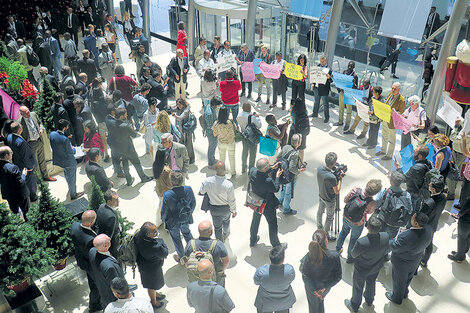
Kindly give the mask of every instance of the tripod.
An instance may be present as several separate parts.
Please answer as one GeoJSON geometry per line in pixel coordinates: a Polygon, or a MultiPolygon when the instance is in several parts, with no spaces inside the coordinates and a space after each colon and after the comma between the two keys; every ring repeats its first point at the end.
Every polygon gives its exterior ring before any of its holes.
{"type": "Polygon", "coordinates": [[[335,236],[339,233],[340,229],[340,220],[339,218],[340,216],[339,211],[340,213],[340,209],[339,202],[340,196],[339,192],[336,196],[335,203],[335,231],[334,229],[335,236]]]}

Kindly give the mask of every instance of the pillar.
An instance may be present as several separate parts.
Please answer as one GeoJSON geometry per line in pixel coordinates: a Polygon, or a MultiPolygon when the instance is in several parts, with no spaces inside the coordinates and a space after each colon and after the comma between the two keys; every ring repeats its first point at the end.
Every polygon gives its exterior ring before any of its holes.
{"type": "Polygon", "coordinates": [[[257,4],[257,0],[248,0],[248,12],[246,22],[246,31],[245,29],[246,37],[246,42],[249,48],[249,49],[254,51],[255,45],[255,32],[256,18],[257,4]]]}
{"type": "Polygon", "coordinates": [[[325,49],[325,53],[327,58],[327,64],[331,67],[333,62],[336,44],[339,27],[344,1],[345,0],[333,0],[333,2],[330,21],[329,24],[325,49]]]}
{"type": "Polygon", "coordinates": [[[142,0],[143,6],[142,10],[143,18],[143,33],[145,37],[149,40],[149,43],[151,41],[150,32],[150,8],[149,1],[151,0],[142,0]]]}
{"type": "Polygon", "coordinates": [[[188,23],[187,27],[188,35],[188,41],[187,48],[188,56],[192,56],[194,54],[195,46],[195,29],[196,11],[194,3],[194,0],[190,0],[188,3],[188,23]]]}
{"type": "Polygon", "coordinates": [[[436,116],[444,86],[444,77],[447,63],[447,59],[453,52],[455,48],[462,24],[461,23],[462,19],[464,16],[468,6],[468,0],[456,0],[448,24],[439,55],[438,61],[432,81],[429,89],[429,93],[427,98],[426,109],[427,116],[430,117],[432,124],[435,122],[436,116]]]}

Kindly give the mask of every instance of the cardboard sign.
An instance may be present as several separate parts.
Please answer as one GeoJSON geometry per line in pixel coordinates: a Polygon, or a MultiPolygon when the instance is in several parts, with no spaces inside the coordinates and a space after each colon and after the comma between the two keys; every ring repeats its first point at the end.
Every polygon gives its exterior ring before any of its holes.
{"type": "Polygon", "coordinates": [[[447,96],[445,97],[444,98],[444,103],[442,107],[438,110],[437,115],[438,116],[442,119],[452,128],[454,128],[456,119],[461,116],[462,112],[462,107],[459,106],[454,100],[447,96]]]}
{"type": "Polygon", "coordinates": [[[253,68],[253,63],[251,62],[244,62],[241,66],[241,70],[243,78],[242,81],[245,82],[252,82],[256,80],[256,77],[253,68]]]}
{"type": "Polygon", "coordinates": [[[271,65],[264,62],[262,62],[259,66],[260,70],[261,70],[264,77],[270,79],[279,79],[280,75],[280,69],[278,65],[271,65]]]}
{"type": "Polygon", "coordinates": [[[464,124],[462,129],[461,132],[462,133],[468,134],[470,131],[470,110],[469,110],[465,113],[464,120],[464,124]]]}
{"type": "Polygon", "coordinates": [[[253,60],[253,65],[254,73],[257,74],[262,74],[262,72],[260,68],[260,64],[262,61],[262,59],[258,58],[257,58],[253,60]]]}
{"type": "Polygon", "coordinates": [[[404,134],[407,134],[410,130],[413,125],[413,124],[411,121],[404,117],[400,114],[395,111],[395,109],[392,109],[391,115],[392,117],[395,129],[397,129],[402,130],[404,134]]]}
{"type": "Polygon", "coordinates": [[[390,122],[391,116],[391,107],[388,105],[375,99],[373,99],[373,104],[374,114],[380,119],[388,123],[390,122]]]}
{"type": "Polygon", "coordinates": [[[217,71],[218,73],[223,72],[225,72],[229,70],[233,67],[233,68],[237,68],[237,63],[235,59],[235,55],[233,54],[231,55],[224,55],[217,58],[217,71]]]}
{"type": "Polygon", "coordinates": [[[344,95],[343,100],[345,104],[352,105],[356,105],[355,100],[357,99],[363,102],[363,98],[368,98],[368,90],[361,90],[349,88],[345,88],[344,91],[344,95]]]}
{"type": "Polygon", "coordinates": [[[287,62],[285,62],[285,67],[284,72],[287,78],[290,78],[294,80],[301,80],[303,79],[302,66],[294,64],[287,62]]]}
{"type": "Polygon", "coordinates": [[[310,83],[319,84],[325,84],[327,80],[326,74],[323,71],[324,68],[322,67],[311,67],[310,70],[310,77],[309,79],[310,83]]]}
{"type": "Polygon", "coordinates": [[[337,88],[343,89],[348,88],[352,88],[353,86],[353,82],[354,76],[343,74],[337,72],[333,72],[332,78],[334,83],[337,88]]]}
{"type": "Polygon", "coordinates": [[[357,113],[358,115],[364,122],[369,123],[369,106],[364,104],[358,100],[356,98],[355,101],[356,106],[357,110],[357,113]]]}

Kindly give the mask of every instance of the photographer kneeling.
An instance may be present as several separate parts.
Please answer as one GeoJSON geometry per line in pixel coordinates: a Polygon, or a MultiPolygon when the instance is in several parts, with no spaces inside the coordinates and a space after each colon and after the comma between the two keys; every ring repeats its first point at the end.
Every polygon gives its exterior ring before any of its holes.
{"type": "Polygon", "coordinates": [[[324,229],[328,235],[328,240],[333,242],[337,238],[329,234],[331,228],[333,223],[336,206],[336,198],[340,191],[342,180],[348,168],[344,165],[337,164],[337,154],[333,152],[329,152],[325,157],[325,165],[322,165],[317,168],[317,178],[319,189],[319,207],[317,213],[317,229],[324,229]],[[323,227],[322,218],[326,208],[326,215],[325,227],[323,227]]]}

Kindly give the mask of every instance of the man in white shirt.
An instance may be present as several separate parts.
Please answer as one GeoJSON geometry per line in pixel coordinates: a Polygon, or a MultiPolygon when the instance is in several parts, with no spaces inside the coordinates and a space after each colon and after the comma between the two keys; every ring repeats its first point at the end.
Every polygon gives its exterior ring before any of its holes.
{"type": "Polygon", "coordinates": [[[203,77],[206,70],[210,68],[213,69],[216,67],[214,62],[210,57],[210,52],[207,48],[204,52],[204,54],[203,58],[200,59],[198,63],[197,72],[200,77],[203,77]]]}
{"type": "Polygon", "coordinates": [[[117,299],[116,301],[108,304],[103,313],[153,313],[154,311],[153,307],[149,300],[141,298],[135,297],[130,293],[129,286],[125,278],[115,277],[111,282],[111,289],[114,295],[117,299]]]}
{"type": "MultiPolygon", "coordinates": [[[[231,44],[230,41],[226,40],[224,43],[224,49],[223,49],[218,53],[217,58],[217,59],[223,56],[228,55],[235,55],[235,54],[231,48],[231,44]]],[[[225,76],[226,72],[225,71],[220,73],[219,74],[220,81],[225,80],[225,76]]]]}
{"type": "Polygon", "coordinates": [[[236,201],[234,193],[234,187],[232,182],[225,177],[225,166],[224,162],[220,161],[216,163],[216,175],[208,177],[204,180],[200,189],[199,194],[208,196],[208,207],[202,209],[210,211],[213,221],[216,239],[224,242],[230,233],[230,217],[234,218],[237,214],[236,209],[236,201]]]}
{"type": "Polygon", "coordinates": [[[196,67],[199,63],[199,62],[203,57],[204,52],[207,50],[207,42],[205,38],[203,37],[202,36],[199,40],[199,45],[196,47],[194,55],[195,59],[195,65],[196,67]]]}
{"type": "MultiPolygon", "coordinates": [[[[245,130],[249,123],[253,124],[258,130],[261,128],[261,121],[258,114],[256,112],[251,115],[251,103],[245,102],[242,106],[243,112],[236,118],[242,132],[245,130]]],[[[255,143],[247,139],[243,138],[242,143],[243,147],[242,154],[242,173],[245,173],[247,170],[247,162],[248,154],[250,154],[248,165],[248,170],[254,167],[256,156],[258,143],[255,143]]]]}
{"type": "Polygon", "coordinates": [[[276,107],[277,105],[277,99],[279,94],[281,95],[282,101],[282,110],[285,110],[286,104],[287,79],[284,73],[285,64],[285,60],[282,57],[282,53],[280,52],[276,52],[276,56],[274,61],[271,63],[280,67],[281,73],[279,79],[273,79],[273,98],[272,107],[276,107]]]}

